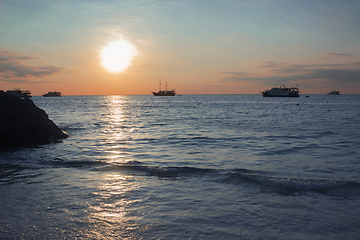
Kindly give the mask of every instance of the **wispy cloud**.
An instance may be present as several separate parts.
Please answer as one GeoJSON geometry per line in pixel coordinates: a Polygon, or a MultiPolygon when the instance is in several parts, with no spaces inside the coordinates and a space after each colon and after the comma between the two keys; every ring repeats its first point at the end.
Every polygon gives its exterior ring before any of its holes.
{"type": "Polygon", "coordinates": [[[322,69],[322,68],[326,69],[331,68],[342,68],[351,69],[360,66],[360,62],[351,62],[353,63],[338,64],[340,63],[330,64],[313,64],[305,65],[287,64],[283,64],[281,65],[283,66],[268,70],[270,71],[279,74],[287,74],[301,72],[310,72],[315,69],[314,68],[318,69],[322,69]]]}
{"type": "Polygon", "coordinates": [[[261,66],[261,68],[279,68],[283,66],[283,65],[287,65],[284,63],[277,63],[273,61],[265,61],[267,62],[263,62],[261,66]]]}
{"type": "Polygon", "coordinates": [[[233,75],[243,75],[247,73],[243,71],[238,72],[226,71],[221,71],[218,73],[233,75]]]}
{"type": "Polygon", "coordinates": [[[0,81],[17,82],[17,83],[22,82],[31,82],[35,76],[35,78],[39,78],[51,75],[61,71],[65,68],[50,65],[44,66],[33,66],[25,65],[22,61],[35,59],[34,57],[18,54],[13,52],[5,51],[0,51],[0,81]]]}
{"type": "MultiPolygon", "coordinates": [[[[224,76],[221,82],[241,82],[264,83],[272,85],[287,84],[304,83],[308,86],[316,87],[319,82],[329,85],[341,85],[345,84],[352,85],[356,83],[357,87],[360,83],[360,62],[325,64],[309,64],[305,65],[285,63],[277,63],[273,61],[262,62],[259,68],[266,69],[268,73],[266,74],[252,74],[251,76],[242,74],[233,74],[230,76],[224,76]]],[[[233,73],[245,73],[241,71],[235,72],[219,72],[224,74],[233,73]]]]}
{"type": "Polygon", "coordinates": [[[327,53],[325,56],[323,56],[319,58],[326,59],[327,59],[331,57],[349,57],[353,56],[350,54],[338,53],[332,52],[327,53]]]}
{"type": "Polygon", "coordinates": [[[20,55],[12,52],[6,51],[1,51],[0,54],[0,63],[3,62],[12,61],[27,60],[31,60],[36,58],[24,55],[20,55]]]}
{"type": "Polygon", "coordinates": [[[247,77],[230,77],[223,79],[224,82],[247,81],[269,81],[275,83],[286,83],[299,81],[303,80],[320,79],[325,79],[336,82],[360,82],[360,69],[327,69],[319,68],[310,70],[306,73],[301,74],[283,75],[269,76],[261,77],[263,76],[247,77]]]}

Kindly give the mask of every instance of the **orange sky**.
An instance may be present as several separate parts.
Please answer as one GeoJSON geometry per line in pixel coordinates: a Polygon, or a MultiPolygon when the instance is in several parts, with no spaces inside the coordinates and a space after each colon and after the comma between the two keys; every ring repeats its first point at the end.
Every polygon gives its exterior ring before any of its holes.
{"type": "Polygon", "coordinates": [[[65,95],[128,95],[147,94],[158,90],[160,78],[164,89],[167,80],[169,89],[175,89],[178,94],[257,94],[262,90],[281,85],[292,86],[298,85],[302,94],[324,94],[334,88],[344,94],[360,94],[360,29],[359,2],[289,2],[285,4],[279,1],[189,1],[191,0],[161,2],[153,0],[149,1],[87,1],[83,0],[71,1],[20,0],[12,1],[0,0],[0,89],[6,90],[16,88],[31,90],[33,96],[44,94],[49,91],[60,91],[65,95]],[[129,54],[129,48],[109,49],[108,60],[118,65],[128,62],[128,67],[112,72],[101,64],[101,53],[106,47],[120,41],[129,43],[135,51],[129,54]]]}

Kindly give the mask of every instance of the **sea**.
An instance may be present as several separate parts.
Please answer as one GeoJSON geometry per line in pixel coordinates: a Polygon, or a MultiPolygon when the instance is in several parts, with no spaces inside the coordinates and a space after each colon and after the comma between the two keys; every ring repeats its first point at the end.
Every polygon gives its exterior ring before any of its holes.
{"type": "Polygon", "coordinates": [[[37,96],[32,98],[33,102],[47,113],[50,119],[71,136],[58,142],[34,147],[0,150],[0,239],[265,239],[335,239],[360,239],[360,95],[303,95],[298,98],[268,98],[258,95],[188,95],[161,97],[147,95],[131,96],[68,96],[48,98],[37,96]]]}

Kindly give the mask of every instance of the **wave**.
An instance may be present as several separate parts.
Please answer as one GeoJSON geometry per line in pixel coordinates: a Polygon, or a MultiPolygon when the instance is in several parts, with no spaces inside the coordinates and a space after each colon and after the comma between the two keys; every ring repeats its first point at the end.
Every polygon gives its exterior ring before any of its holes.
{"type": "Polygon", "coordinates": [[[282,195],[288,195],[312,193],[347,196],[353,194],[360,196],[360,183],[353,181],[347,181],[323,179],[311,179],[291,178],[271,176],[266,176],[270,173],[245,169],[239,169],[227,170],[206,168],[186,167],[166,167],[143,165],[139,162],[130,162],[126,164],[114,165],[103,168],[103,170],[110,171],[129,171],[133,174],[143,175],[161,178],[178,179],[192,177],[196,177],[200,178],[207,177],[206,179],[219,183],[238,185],[265,192],[281,194],[282,195]]]}
{"type": "Polygon", "coordinates": [[[131,171],[140,174],[140,175],[145,174],[146,176],[150,176],[162,178],[168,178],[189,177],[197,177],[207,175],[211,173],[215,173],[218,171],[214,169],[207,169],[191,167],[166,167],[154,166],[142,165],[138,162],[130,162],[125,164],[116,164],[109,166],[104,167],[103,170],[110,171],[131,171]]]}
{"type": "MultiPolygon", "coordinates": [[[[192,177],[223,184],[230,184],[243,187],[245,189],[285,195],[294,195],[310,193],[316,193],[330,195],[337,195],[349,198],[350,195],[360,197],[360,183],[355,181],[346,181],[326,179],[307,179],[284,177],[270,176],[272,173],[246,169],[225,169],[203,168],[179,166],[179,167],[148,165],[138,161],[131,161],[124,163],[109,163],[105,161],[77,160],[68,161],[57,157],[49,161],[42,161],[41,165],[46,165],[51,167],[74,168],[87,168],[95,171],[122,172],[126,174],[155,177],[163,179],[168,179],[179,180],[192,177]]],[[[5,171],[1,177],[5,178],[12,174],[11,172],[13,166],[9,167],[1,166],[5,171]]],[[[16,172],[24,170],[17,167],[16,172]]]]}
{"type": "Polygon", "coordinates": [[[129,164],[115,165],[106,169],[113,171],[124,170],[138,173],[153,177],[174,179],[178,179],[190,177],[207,177],[208,180],[227,184],[239,185],[260,191],[285,195],[296,195],[310,193],[315,193],[331,195],[338,195],[346,198],[350,195],[355,195],[360,196],[360,183],[353,181],[348,181],[321,179],[306,179],[269,176],[262,172],[245,169],[240,169],[226,170],[206,168],[186,167],[171,167],[149,166],[130,163],[129,164]]]}
{"type": "Polygon", "coordinates": [[[283,195],[289,195],[305,193],[310,192],[324,194],[332,194],[353,193],[359,195],[360,193],[360,183],[352,181],[331,180],[323,179],[300,179],[296,178],[276,177],[262,175],[250,173],[227,172],[225,177],[222,181],[226,183],[237,184],[247,184],[255,186],[264,191],[274,192],[283,195]]]}
{"type": "Polygon", "coordinates": [[[43,161],[41,162],[42,164],[47,165],[53,167],[73,168],[94,167],[99,166],[103,166],[107,165],[107,163],[102,161],[89,161],[79,160],[67,161],[58,157],[56,159],[43,161]]]}
{"type": "Polygon", "coordinates": [[[60,129],[61,129],[67,132],[76,131],[82,131],[87,130],[87,127],[85,126],[68,125],[59,125],[60,129]]]}
{"type": "Polygon", "coordinates": [[[16,163],[8,163],[0,162],[0,185],[2,185],[14,183],[24,181],[28,179],[32,179],[38,177],[42,175],[42,173],[37,171],[39,168],[32,166],[24,165],[16,163]]]}
{"type": "Polygon", "coordinates": [[[152,176],[170,178],[178,177],[182,176],[186,177],[187,175],[188,177],[195,176],[205,175],[210,173],[214,173],[217,171],[213,169],[206,169],[191,167],[161,167],[153,166],[155,167],[149,166],[137,166],[136,165],[135,170],[145,172],[147,175],[152,176]]]}

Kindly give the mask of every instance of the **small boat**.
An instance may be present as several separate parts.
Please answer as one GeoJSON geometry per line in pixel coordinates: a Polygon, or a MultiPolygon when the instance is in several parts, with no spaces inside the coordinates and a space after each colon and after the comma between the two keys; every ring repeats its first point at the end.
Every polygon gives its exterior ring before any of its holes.
{"type": "Polygon", "coordinates": [[[340,92],[338,91],[332,90],[332,91],[327,93],[327,95],[340,95],[340,92]]]}
{"type": "Polygon", "coordinates": [[[18,89],[11,90],[7,90],[6,93],[13,96],[21,98],[31,98],[32,96],[31,97],[31,92],[28,90],[22,90],[18,88],[18,89]]]}
{"type": "Polygon", "coordinates": [[[62,96],[61,92],[53,91],[55,92],[49,92],[43,95],[43,97],[61,97],[62,96]]]}
{"type": "Polygon", "coordinates": [[[157,92],[152,92],[154,96],[175,96],[176,93],[175,90],[172,90],[168,91],[167,88],[167,80],[166,83],[166,90],[164,91],[161,90],[161,81],[160,79],[159,86],[160,84],[159,91],[157,92]]]}
{"type": "Polygon", "coordinates": [[[264,96],[262,97],[300,97],[299,90],[297,87],[286,87],[283,85],[279,87],[274,87],[269,90],[264,90],[263,92],[259,92],[264,96]]]}

